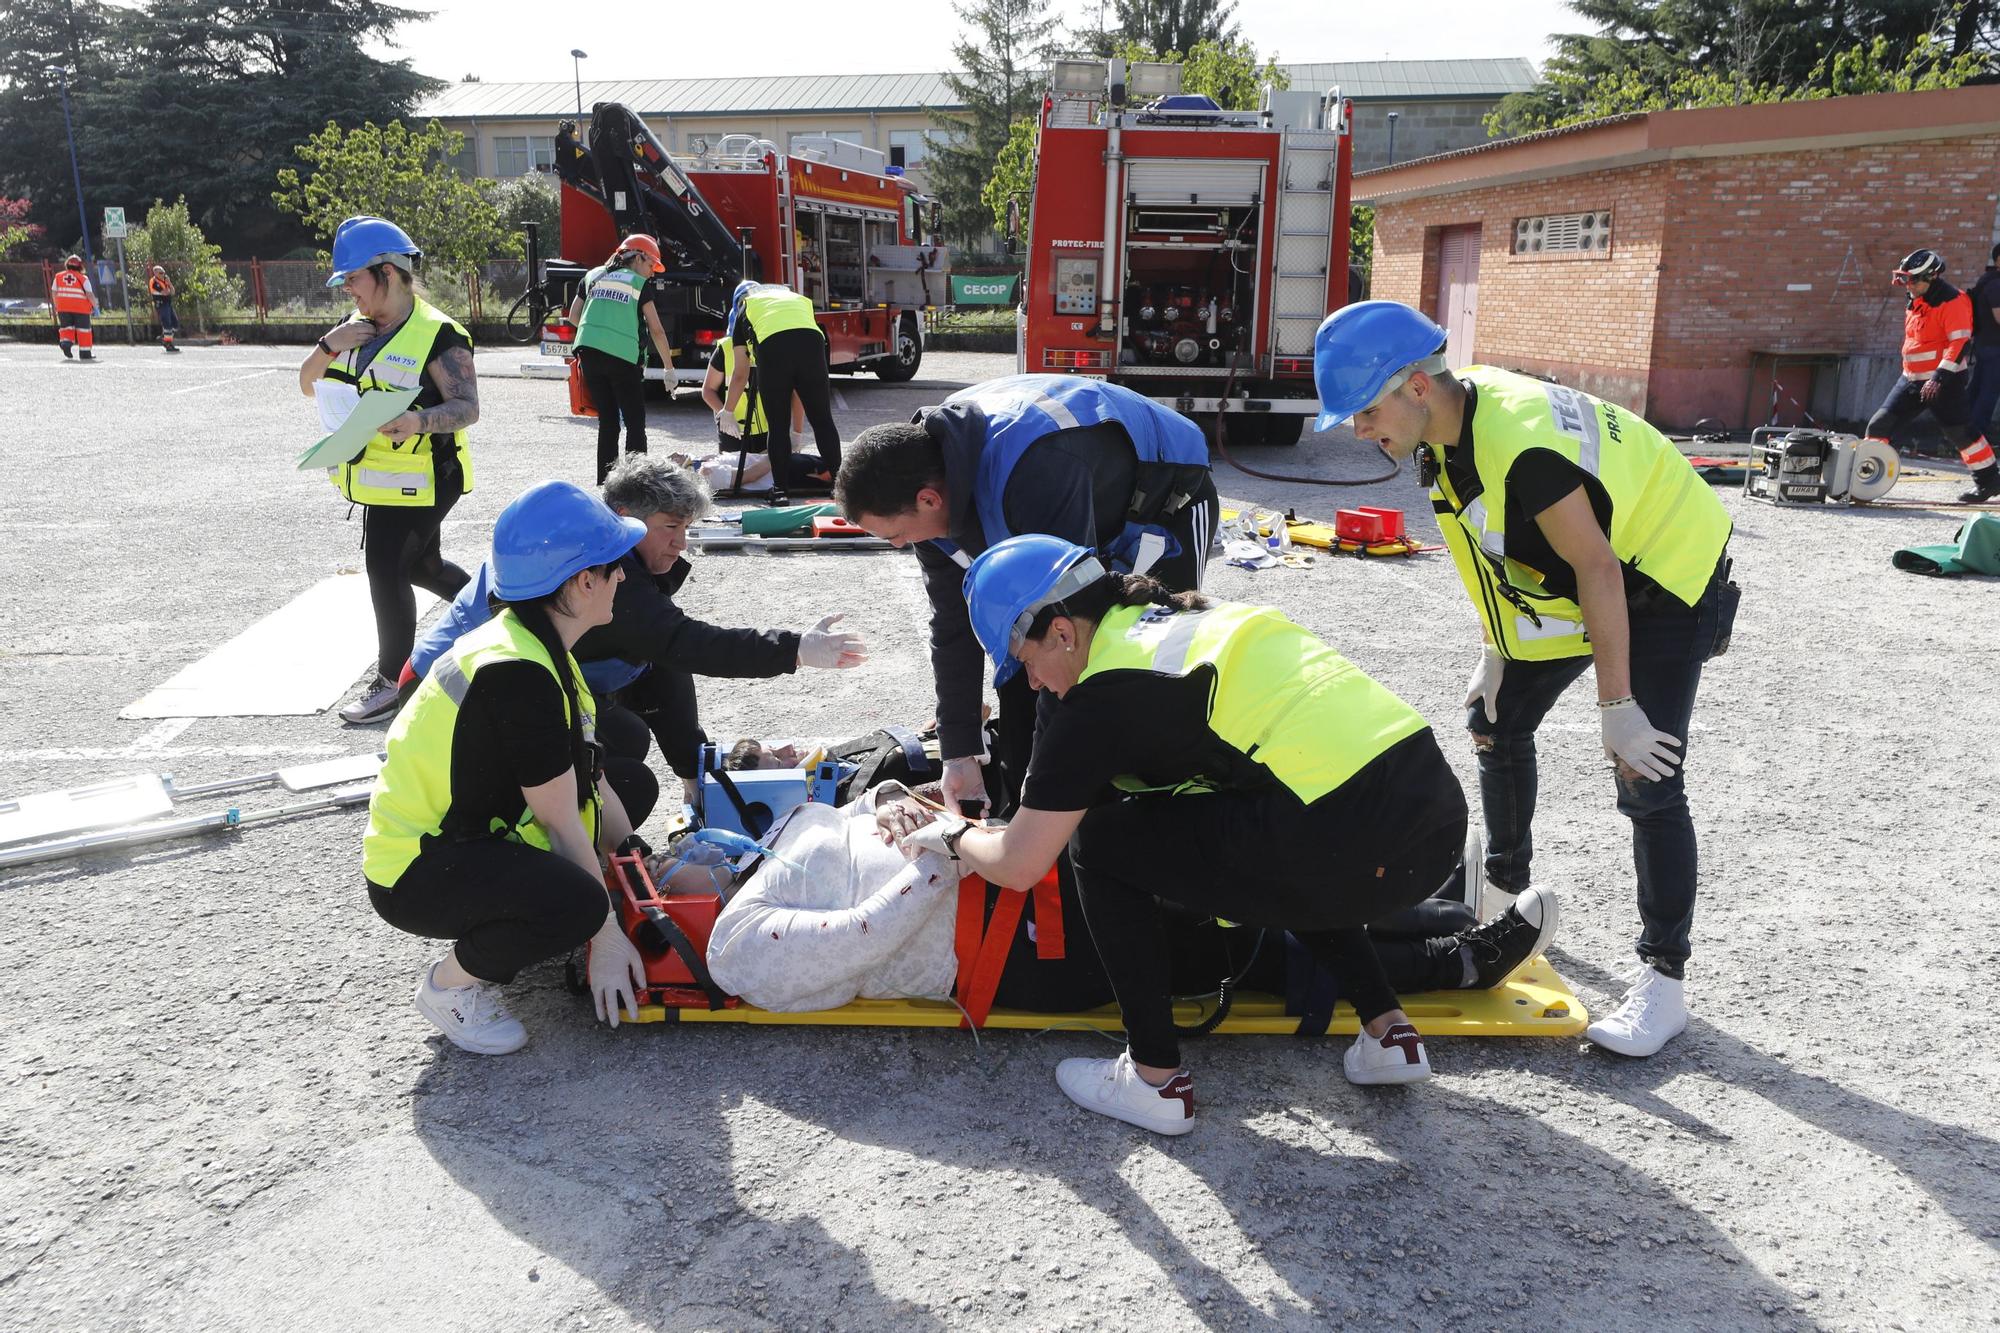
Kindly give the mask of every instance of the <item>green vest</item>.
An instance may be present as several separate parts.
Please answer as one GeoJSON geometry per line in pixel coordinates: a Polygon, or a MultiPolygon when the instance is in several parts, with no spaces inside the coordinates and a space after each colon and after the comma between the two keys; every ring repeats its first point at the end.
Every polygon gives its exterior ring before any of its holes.
{"type": "Polygon", "coordinates": [[[640,360],[640,304],[647,281],[629,269],[600,266],[585,276],[582,286],[586,299],[574,340],[574,347],[591,347],[624,361],[636,363],[640,360]]]}
{"type": "MultiPolygon", "coordinates": [[[[358,458],[327,470],[331,482],[347,500],[366,505],[430,507],[436,503],[432,436],[420,434],[397,443],[378,433],[369,439],[358,458]]],[[[361,393],[382,389],[421,389],[423,371],[439,332],[447,327],[469,338],[462,326],[419,297],[409,318],[362,372],[355,371],[359,348],[337,355],[325,371],[326,380],[355,385],[361,393]]],[[[464,432],[459,432],[458,447],[464,492],[473,490],[473,468],[464,432]]]]}
{"type": "Polygon", "coordinates": [[[762,340],[791,329],[819,329],[811,299],[782,286],[766,285],[755,289],[745,299],[744,313],[756,337],[762,340]]]}
{"type": "MultiPolygon", "coordinates": [[[[746,380],[746,387],[733,413],[743,436],[758,436],[767,434],[767,426],[759,394],[755,392],[754,386],[746,380]]],[[[734,344],[725,337],[721,345],[723,385],[723,395],[726,400],[728,386],[733,376],[735,354],[734,344]]],[[[755,373],[755,354],[746,348],[753,377],[755,373]]]]}
{"type": "Polygon", "coordinates": [[[1515,461],[1529,449],[1551,449],[1599,481],[1613,505],[1609,541],[1616,556],[1691,607],[1702,597],[1730,536],[1733,523],[1719,500],[1674,445],[1636,414],[1576,390],[1491,367],[1471,365],[1458,374],[1478,389],[1473,424],[1473,461],[1483,492],[1466,502],[1453,491],[1448,468],[1441,467],[1430,494],[1445,541],[1489,637],[1505,658],[1547,660],[1588,655],[1592,650],[1577,602],[1548,593],[1539,572],[1507,557],[1506,478],[1515,461]]]}
{"type": "MultiPolygon", "coordinates": [[[[389,730],[385,760],[371,796],[364,845],[364,876],[373,884],[392,889],[427,841],[439,837],[452,797],[450,785],[452,746],[461,707],[479,670],[489,663],[519,660],[536,661],[561,682],[551,656],[536,636],[509,610],[460,638],[434,665],[389,730]]],[[[512,825],[495,818],[488,832],[495,837],[549,851],[552,842],[526,807],[512,825]]],[[[594,701],[573,658],[568,664],[582,712],[585,741],[594,740],[594,701]]],[[[579,811],[587,835],[594,844],[598,833],[598,800],[594,787],[581,795],[579,811]]],[[[565,724],[571,720],[565,698],[565,724]]]]}
{"type": "MultiPolygon", "coordinates": [[[[1274,608],[1218,602],[1203,610],[1184,613],[1157,606],[1116,607],[1096,627],[1080,682],[1105,672],[1133,669],[1183,676],[1204,665],[1214,667],[1216,678],[1209,705],[1209,725],[1219,738],[1265,768],[1307,804],[1334,790],[1398,742],[1428,729],[1418,712],[1274,608]]],[[[1127,776],[1115,780],[1122,789],[1146,790],[1139,778],[1127,776]]]]}

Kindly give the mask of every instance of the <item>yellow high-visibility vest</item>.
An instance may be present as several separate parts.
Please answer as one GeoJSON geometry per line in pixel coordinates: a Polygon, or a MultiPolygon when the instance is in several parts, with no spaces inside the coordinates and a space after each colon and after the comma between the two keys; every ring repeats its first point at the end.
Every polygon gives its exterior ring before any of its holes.
{"type": "Polygon", "coordinates": [[[1478,390],[1473,423],[1473,464],[1483,491],[1467,501],[1455,493],[1447,467],[1440,467],[1430,494],[1447,547],[1492,643],[1509,659],[1547,660],[1586,655],[1592,651],[1577,602],[1547,592],[1540,573],[1507,556],[1506,529],[1506,477],[1519,456],[1531,449],[1548,449],[1573,462],[1602,485],[1613,504],[1609,540],[1616,556],[1691,607],[1701,598],[1729,540],[1733,523],[1719,500],[1675,446],[1635,413],[1587,394],[1493,367],[1471,366],[1457,373],[1478,390]]]}
{"type": "MultiPolygon", "coordinates": [[[[331,482],[348,500],[365,505],[428,507],[436,503],[432,436],[423,433],[395,443],[379,433],[370,438],[358,458],[327,470],[331,482]]],[[[423,371],[439,332],[449,327],[471,342],[463,326],[418,297],[409,318],[362,372],[355,371],[359,347],[337,355],[324,373],[327,380],[353,385],[362,393],[386,389],[421,389],[423,371]]],[[[458,449],[465,493],[473,490],[473,469],[466,431],[458,432],[458,449]]]]}
{"type": "MultiPolygon", "coordinates": [[[[452,802],[451,775],[452,748],[461,707],[479,670],[491,663],[522,660],[539,663],[560,683],[560,676],[548,650],[510,609],[460,638],[432,667],[389,731],[384,763],[371,796],[364,845],[364,874],[368,882],[391,889],[426,845],[440,837],[452,802]]],[[[526,806],[511,825],[495,817],[488,831],[494,837],[549,851],[552,842],[526,806]]],[[[575,685],[585,742],[594,740],[595,702],[573,657],[567,665],[575,685]]],[[[579,813],[592,844],[597,840],[599,800],[594,786],[580,794],[579,813]]],[[[572,720],[565,695],[565,724],[572,720]]]]}

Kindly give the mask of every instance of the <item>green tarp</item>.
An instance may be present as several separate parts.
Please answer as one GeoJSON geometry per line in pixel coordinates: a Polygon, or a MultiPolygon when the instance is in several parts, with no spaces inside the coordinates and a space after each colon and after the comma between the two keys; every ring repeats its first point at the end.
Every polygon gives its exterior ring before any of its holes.
{"type": "Polygon", "coordinates": [[[949,277],[951,301],[953,305],[986,305],[1011,306],[1015,304],[1019,275],[964,275],[954,274],[949,277]]]}
{"type": "Polygon", "coordinates": [[[1897,568],[1919,574],[1942,576],[1956,576],[1967,572],[2000,576],[2000,517],[1982,514],[1961,526],[1952,543],[1905,548],[1895,552],[1891,559],[1897,568]]]}

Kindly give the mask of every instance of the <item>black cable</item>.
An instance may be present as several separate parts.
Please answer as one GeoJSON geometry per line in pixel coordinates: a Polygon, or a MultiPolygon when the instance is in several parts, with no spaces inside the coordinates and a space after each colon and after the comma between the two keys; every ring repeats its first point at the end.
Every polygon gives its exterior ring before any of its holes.
{"type": "MultiPolygon", "coordinates": [[[[1336,487],[1349,487],[1375,485],[1392,479],[1400,472],[1400,464],[1392,461],[1388,471],[1376,476],[1359,479],[1327,479],[1270,472],[1250,467],[1234,459],[1228,448],[1226,438],[1227,431],[1226,422],[1231,414],[1221,409],[1217,414],[1216,447],[1225,462],[1240,472],[1263,479],[1292,483],[1336,487]]],[[[1229,377],[1225,380],[1222,399],[1225,404],[1229,401],[1239,367],[1232,354],[1229,377]]]]}
{"type": "Polygon", "coordinates": [[[1260,929],[1249,958],[1234,976],[1225,977],[1218,986],[1216,1008],[1199,1023],[1189,1028],[1175,1024],[1176,1034],[1181,1037],[1201,1037],[1213,1032],[1226,1018],[1233,1005],[1236,987],[1255,965],[1268,934],[1267,929],[1260,929]]]}

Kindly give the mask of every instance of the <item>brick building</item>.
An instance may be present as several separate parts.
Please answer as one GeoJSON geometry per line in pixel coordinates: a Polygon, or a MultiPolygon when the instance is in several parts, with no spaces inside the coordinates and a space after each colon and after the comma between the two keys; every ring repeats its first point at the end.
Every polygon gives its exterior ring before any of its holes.
{"type": "Polygon", "coordinates": [[[1670,428],[1713,417],[1732,427],[1803,418],[1865,421],[1896,372],[1904,301],[1888,274],[1907,251],[1925,245],[1947,257],[1949,278],[1970,284],[2000,236],[2000,86],[1635,114],[1403,163],[1357,176],[1354,196],[1377,207],[1372,295],[1423,308],[1449,330],[1452,363],[1482,362],[1544,374],[1627,406],[1670,428]]]}

